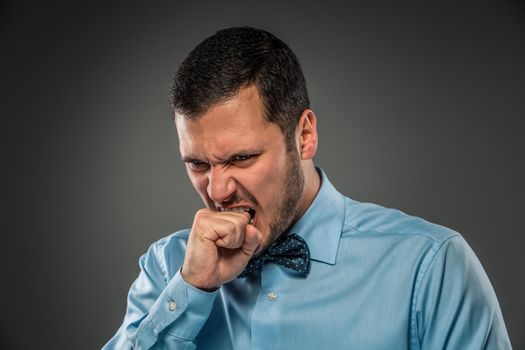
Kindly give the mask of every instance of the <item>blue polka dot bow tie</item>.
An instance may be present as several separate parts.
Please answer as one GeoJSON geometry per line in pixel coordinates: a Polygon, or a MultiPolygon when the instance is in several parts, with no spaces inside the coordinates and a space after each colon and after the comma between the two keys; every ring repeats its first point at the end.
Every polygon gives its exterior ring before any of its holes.
{"type": "Polygon", "coordinates": [[[304,277],[308,275],[310,264],[310,253],[307,244],[303,238],[296,234],[293,234],[282,236],[273,243],[263,252],[257,257],[252,258],[244,270],[239,277],[244,277],[247,275],[260,270],[265,263],[275,263],[281,265],[286,268],[294,271],[299,275],[304,277]]]}

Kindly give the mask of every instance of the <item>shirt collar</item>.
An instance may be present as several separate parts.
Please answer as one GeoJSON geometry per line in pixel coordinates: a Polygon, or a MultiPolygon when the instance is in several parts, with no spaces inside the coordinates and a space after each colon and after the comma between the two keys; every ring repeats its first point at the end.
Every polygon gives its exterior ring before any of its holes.
{"type": "Polygon", "coordinates": [[[298,234],[307,242],[310,252],[311,259],[334,265],[336,261],[337,253],[345,216],[345,209],[344,198],[333,186],[328,179],[326,175],[321,169],[317,168],[321,181],[321,187],[313,202],[303,216],[290,228],[289,232],[298,234]]]}

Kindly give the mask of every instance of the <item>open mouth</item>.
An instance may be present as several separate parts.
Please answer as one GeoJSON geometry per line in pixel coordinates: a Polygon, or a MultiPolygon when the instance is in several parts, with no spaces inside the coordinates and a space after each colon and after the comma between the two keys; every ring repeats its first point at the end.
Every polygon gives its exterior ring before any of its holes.
{"type": "Polygon", "coordinates": [[[218,210],[222,212],[232,211],[235,212],[248,212],[250,215],[250,219],[249,223],[252,224],[254,223],[255,216],[256,212],[255,209],[248,207],[241,207],[229,208],[219,207],[218,210]]]}

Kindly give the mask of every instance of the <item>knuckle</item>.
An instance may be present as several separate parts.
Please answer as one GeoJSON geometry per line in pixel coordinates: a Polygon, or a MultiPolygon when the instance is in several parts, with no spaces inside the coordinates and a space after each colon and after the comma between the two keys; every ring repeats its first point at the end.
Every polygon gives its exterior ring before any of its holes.
{"type": "Polygon", "coordinates": [[[237,227],[236,223],[232,221],[228,221],[226,224],[226,228],[228,232],[234,233],[237,229],[237,227]]]}
{"type": "Polygon", "coordinates": [[[195,213],[194,222],[199,223],[197,222],[201,222],[207,220],[209,220],[210,216],[210,213],[208,209],[200,209],[195,213]]]}
{"type": "Polygon", "coordinates": [[[208,210],[204,208],[200,209],[196,212],[195,217],[197,218],[201,218],[207,215],[208,214],[208,210]]]}

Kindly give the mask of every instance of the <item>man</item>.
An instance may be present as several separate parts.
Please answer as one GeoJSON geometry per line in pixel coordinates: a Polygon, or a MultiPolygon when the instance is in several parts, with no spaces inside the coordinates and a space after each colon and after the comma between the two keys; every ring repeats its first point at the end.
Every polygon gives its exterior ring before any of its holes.
{"type": "Polygon", "coordinates": [[[495,294],[477,258],[460,235],[453,231],[394,210],[354,201],[338,193],[321,170],[315,167],[313,161],[318,142],[316,117],[309,104],[304,77],[296,57],[286,45],[270,33],[246,27],[222,30],[198,45],[183,62],[174,79],[171,97],[181,154],[193,185],[207,207],[196,212],[191,230],[180,231],[153,244],[140,261],[141,273],[130,289],[125,321],[104,349],[454,349],[507,349],[511,347],[495,294]]]}

